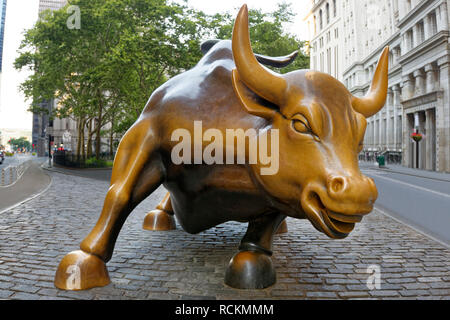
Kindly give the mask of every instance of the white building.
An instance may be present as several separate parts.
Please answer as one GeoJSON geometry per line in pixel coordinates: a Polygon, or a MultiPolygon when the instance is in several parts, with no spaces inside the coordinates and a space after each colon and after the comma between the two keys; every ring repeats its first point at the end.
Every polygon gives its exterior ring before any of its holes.
{"type": "Polygon", "coordinates": [[[320,1],[315,0],[311,4],[312,6],[310,14],[306,18],[311,39],[310,43],[311,69],[328,73],[342,81],[343,60],[342,49],[342,20],[342,7],[338,5],[340,0],[320,1]]]}
{"type": "Polygon", "coordinates": [[[310,27],[311,51],[311,68],[332,74],[335,69],[339,70],[336,78],[342,81],[355,96],[362,96],[367,92],[379,57],[384,47],[390,46],[389,92],[386,104],[382,111],[368,120],[365,142],[365,154],[384,153],[391,160],[401,155],[403,165],[416,168],[450,172],[450,79],[449,14],[450,0],[311,0],[311,10],[306,19],[310,27]],[[323,53],[337,44],[337,51],[340,60],[331,58],[331,68],[321,62],[323,53]],[[337,28],[340,39],[336,42],[325,36],[329,31],[337,28]],[[425,136],[418,145],[411,139],[411,135],[416,130],[425,136]],[[336,16],[328,21],[326,17],[327,7],[336,12],[336,16]],[[333,66],[337,60],[342,67],[333,66]],[[322,27],[319,23],[322,10],[322,27]]]}
{"type": "Polygon", "coordinates": [[[47,10],[57,10],[65,6],[67,2],[67,0],[40,0],[39,3],[39,15],[42,11],[47,10]]]}

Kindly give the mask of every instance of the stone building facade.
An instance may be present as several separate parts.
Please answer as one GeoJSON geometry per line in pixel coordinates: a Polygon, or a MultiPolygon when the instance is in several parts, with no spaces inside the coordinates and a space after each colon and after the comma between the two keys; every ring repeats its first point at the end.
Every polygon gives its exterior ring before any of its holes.
{"type": "MultiPolygon", "coordinates": [[[[450,0],[336,0],[337,14],[335,27],[341,37],[337,51],[341,58],[342,68],[338,77],[355,96],[362,96],[367,92],[379,57],[385,46],[390,46],[389,90],[386,104],[382,111],[369,119],[365,139],[364,155],[385,154],[390,160],[402,158],[402,164],[409,167],[431,170],[450,172],[450,39],[449,34],[450,16],[449,12],[450,0]],[[423,134],[423,139],[418,143],[412,140],[411,135],[414,131],[423,134]]],[[[320,40],[328,25],[322,26],[323,32],[317,22],[321,10],[326,10],[327,3],[332,6],[335,1],[317,0],[311,2],[311,10],[306,19],[310,24],[311,52],[311,68],[330,73],[328,69],[322,69],[313,63],[320,56],[320,40]],[[314,21],[316,21],[316,31],[314,34],[314,21]]],[[[324,49],[335,44],[325,42],[324,49]]]]}

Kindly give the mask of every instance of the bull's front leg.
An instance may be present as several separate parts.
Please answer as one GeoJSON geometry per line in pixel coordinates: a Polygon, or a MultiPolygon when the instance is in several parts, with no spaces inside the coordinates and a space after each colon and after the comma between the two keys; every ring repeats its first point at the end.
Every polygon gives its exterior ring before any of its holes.
{"type": "Polygon", "coordinates": [[[175,230],[176,226],[173,209],[171,204],[170,193],[168,192],[163,199],[156,208],[147,214],[144,220],[143,229],[153,231],[162,231],[175,230]]]}
{"type": "Polygon", "coordinates": [[[106,263],[111,259],[117,237],[128,215],[135,207],[162,183],[162,175],[159,163],[159,157],[155,152],[159,141],[152,133],[152,129],[149,120],[143,119],[138,122],[126,133],[119,146],[114,163],[110,187],[107,193],[99,220],[93,229],[80,245],[80,250],[71,252],[63,258],[58,267],[54,282],[56,287],[67,290],[82,290],[107,285],[110,281],[106,267],[106,263]]]}
{"type": "Polygon", "coordinates": [[[239,251],[231,260],[225,274],[225,284],[231,287],[239,289],[264,289],[276,283],[276,273],[271,258],[273,237],[286,217],[277,212],[268,214],[250,222],[246,233],[240,245],[239,251]]]}

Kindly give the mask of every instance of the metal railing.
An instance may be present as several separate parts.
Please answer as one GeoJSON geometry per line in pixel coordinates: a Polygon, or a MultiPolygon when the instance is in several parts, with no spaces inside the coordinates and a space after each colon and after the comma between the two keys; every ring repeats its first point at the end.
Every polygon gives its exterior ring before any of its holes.
{"type": "Polygon", "coordinates": [[[0,176],[0,186],[8,186],[15,183],[23,174],[25,171],[29,166],[31,162],[32,161],[26,161],[14,166],[9,166],[5,168],[1,169],[0,176]]]}

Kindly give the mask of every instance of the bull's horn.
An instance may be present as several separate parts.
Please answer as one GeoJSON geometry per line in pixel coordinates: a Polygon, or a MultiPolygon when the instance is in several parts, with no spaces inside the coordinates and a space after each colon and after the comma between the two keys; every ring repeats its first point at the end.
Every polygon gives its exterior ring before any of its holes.
{"type": "Polygon", "coordinates": [[[237,70],[242,81],[253,91],[263,98],[275,104],[280,105],[284,103],[287,85],[285,80],[277,74],[259,64],[252,50],[250,40],[248,22],[248,12],[247,5],[243,5],[236,19],[233,31],[232,43],[233,55],[237,70]]]}
{"type": "Polygon", "coordinates": [[[382,109],[385,103],[387,95],[388,85],[388,77],[389,55],[389,47],[387,46],[384,50],[379,60],[370,89],[366,96],[362,98],[352,97],[352,103],[353,109],[363,115],[367,118],[375,114],[382,109]]]}

